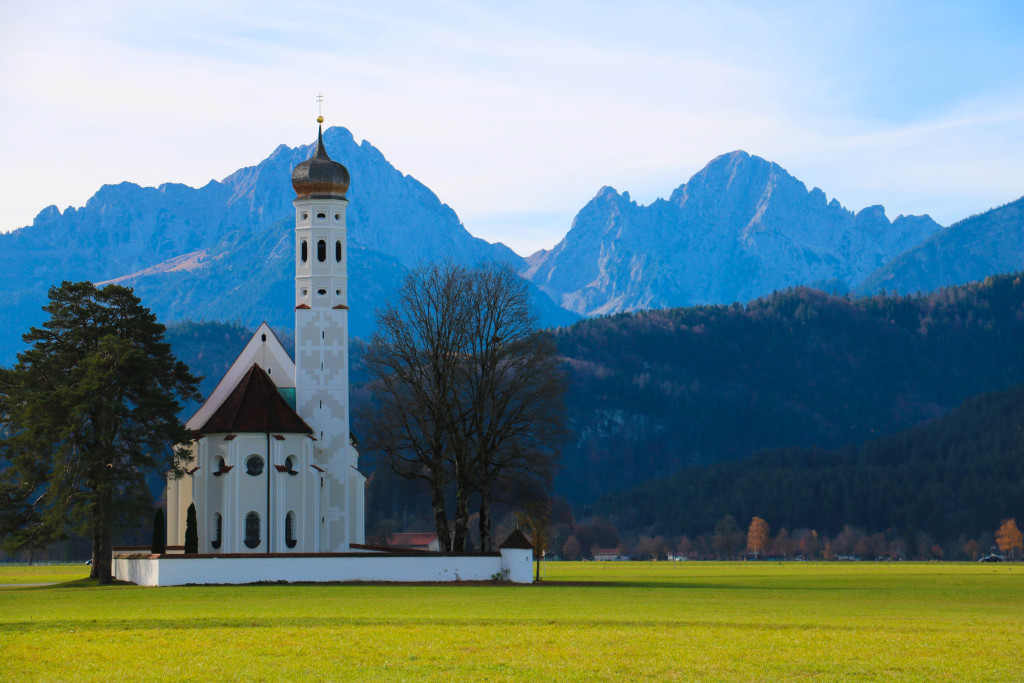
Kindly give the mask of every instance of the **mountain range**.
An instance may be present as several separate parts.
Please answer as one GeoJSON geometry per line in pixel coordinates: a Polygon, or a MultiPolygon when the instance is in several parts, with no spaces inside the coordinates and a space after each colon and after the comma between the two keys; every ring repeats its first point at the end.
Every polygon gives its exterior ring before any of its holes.
{"type": "MultiPolygon", "coordinates": [[[[30,326],[42,322],[47,289],[65,279],[130,284],[161,320],[230,320],[254,327],[264,320],[280,330],[293,328],[293,264],[294,222],[290,176],[295,165],[312,155],[313,145],[291,148],[282,145],[261,162],[197,189],[172,183],[149,189],[128,182],[104,186],[82,207],[59,211],[54,205],[41,211],[31,225],[0,236],[0,290],[7,295],[0,309],[0,363],[9,364],[21,346],[20,337],[30,326]]],[[[469,264],[496,260],[521,270],[525,261],[506,246],[475,238],[463,227],[454,211],[417,180],[398,171],[368,142],[357,143],[345,128],[330,128],[323,135],[331,156],[344,161],[354,180],[348,192],[350,333],[367,337],[374,327],[374,310],[395,290],[407,269],[445,258],[469,264]]],[[[556,306],[537,289],[534,298],[544,326],[569,324],[579,317],[556,306]]]]}
{"type": "Polygon", "coordinates": [[[667,198],[644,207],[607,186],[577,214],[570,231],[555,248],[529,256],[526,275],[562,306],[585,316],[623,311],[744,301],[795,285],[824,285],[845,290],[851,289],[895,257],[943,229],[928,216],[901,216],[890,223],[882,206],[871,206],[855,214],[817,188],[808,191],[805,185],[776,164],[738,150],[715,159],[667,198]]]}
{"type": "MultiPolygon", "coordinates": [[[[643,207],[610,187],[603,188],[579,212],[566,236],[554,247],[523,258],[504,245],[472,237],[449,206],[416,179],[394,168],[370,142],[356,143],[348,129],[334,127],[323,133],[329,153],[349,168],[353,181],[349,193],[350,333],[364,338],[374,330],[374,309],[388,298],[409,268],[445,258],[469,264],[492,260],[509,264],[530,281],[543,326],[565,326],[584,316],[685,305],[742,302],[796,285],[816,286],[833,292],[926,291],[1024,267],[1024,199],[943,228],[927,216],[900,216],[891,222],[880,205],[852,212],[817,188],[809,189],[776,164],[738,150],[717,158],[665,198],[643,207]]],[[[312,154],[313,144],[293,148],[281,145],[264,160],[197,189],[172,183],[153,188],[127,183],[103,186],[82,208],[44,208],[30,225],[0,236],[0,290],[6,294],[0,306],[0,364],[11,364],[29,326],[42,322],[47,289],[65,279],[128,283],[161,320],[229,320],[253,327],[264,320],[280,330],[291,330],[293,223],[291,168],[312,154]]]]}

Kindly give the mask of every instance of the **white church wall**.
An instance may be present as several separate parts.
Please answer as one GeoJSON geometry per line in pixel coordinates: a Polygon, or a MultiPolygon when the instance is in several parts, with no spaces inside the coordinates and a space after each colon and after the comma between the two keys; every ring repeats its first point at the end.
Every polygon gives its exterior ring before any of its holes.
{"type": "Polygon", "coordinates": [[[529,550],[505,550],[500,554],[472,555],[426,555],[398,556],[387,554],[271,556],[267,557],[238,556],[194,557],[181,556],[141,557],[116,556],[113,563],[115,578],[140,585],[155,586],[169,586],[195,584],[239,584],[265,582],[441,582],[502,580],[517,583],[533,583],[529,550]]]}
{"type": "Polygon", "coordinates": [[[533,583],[533,549],[520,549],[506,548],[501,550],[503,572],[507,572],[506,579],[513,583],[533,583]]]}

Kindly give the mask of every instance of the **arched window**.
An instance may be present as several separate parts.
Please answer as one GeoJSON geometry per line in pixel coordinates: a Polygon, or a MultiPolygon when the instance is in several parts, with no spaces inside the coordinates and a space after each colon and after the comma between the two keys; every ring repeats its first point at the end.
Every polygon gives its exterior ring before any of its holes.
{"type": "Polygon", "coordinates": [[[304,264],[308,259],[308,244],[306,240],[302,240],[301,245],[301,260],[304,264]]]}
{"type": "Polygon", "coordinates": [[[295,547],[297,543],[296,532],[296,515],[294,511],[289,511],[286,516],[285,523],[285,540],[286,546],[290,549],[295,547]]]}
{"type": "Polygon", "coordinates": [[[317,246],[317,258],[320,263],[326,261],[327,255],[327,249],[325,240],[319,240],[317,246]]]}
{"type": "Polygon", "coordinates": [[[297,459],[295,455],[289,455],[286,459],[285,464],[286,472],[291,475],[297,475],[298,473],[296,466],[297,459]]]}
{"type": "Polygon", "coordinates": [[[340,262],[342,259],[342,244],[340,240],[337,240],[335,247],[335,252],[336,262],[340,262]]]}
{"type": "Polygon", "coordinates": [[[225,473],[225,462],[223,457],[217,456],[215,466],[212,472],[212,476],[218,477],[225,473]]]}
{"type": "Polygon", "coordinates": [[[214,550],[221,548],[222,538],[222,514],[214,512],[212,523],[211,545],[214,550]]]}
{"type": "Polygon", "coordinates": [[[254,476],[260,475],[263,471],[264,467],[264,462],[261,456],[255,455],[251,455],[246,461],[246,468],[247,474],[254,476]]]}
{"type": "Polygon", "coordinates": [[[245,515],[245,529],[244,544],[251,549],[257,548],[261,542],[260,516],[255,511],[251,511],[245,515]]]}

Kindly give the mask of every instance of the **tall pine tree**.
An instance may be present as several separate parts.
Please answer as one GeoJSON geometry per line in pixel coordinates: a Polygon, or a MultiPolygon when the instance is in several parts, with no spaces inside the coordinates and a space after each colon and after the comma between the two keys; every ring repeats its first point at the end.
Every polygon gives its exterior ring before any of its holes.
{"type": "Polygon", "coordinates": [[[198,399],[198,381],[183,363],[177,361],[163,338],[165,329],[129,288],[113,285],[98,289],[92,284],[65,282],[51,289],[45,310],[50,316],[41,328],[33,328],[23,337],[31,347],[19,355],[15,368],[0,372],[0,419],[5,437],[0,444],[0,457],[10,462],[0,473],[0,533],[8,550],[37,546],[72,532],[92,537],[92,576],[107,584],[111,579],[111,537],[118,525],[141,522],[153,506],[145,475],[156,472],[181,476],[189,456],[184,447],[192,438],[178,419],[179,400],[198,399]]]}

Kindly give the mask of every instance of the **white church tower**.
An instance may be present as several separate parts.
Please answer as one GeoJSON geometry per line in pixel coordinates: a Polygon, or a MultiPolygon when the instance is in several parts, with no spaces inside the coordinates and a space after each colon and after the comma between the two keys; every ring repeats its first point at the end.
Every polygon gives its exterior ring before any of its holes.
{"type": "Polygon", "coordinates": [[[313,157],[295,167],[291,180],[295,191],[295,372],[296,410],[314,431],[314,463],[322,469],[325,482],[319,533],[322,549],[347,550],[349,543],[363,543],[362,519],[348,519],[346,502],[358,495],[362,507],[362,489],[350,474],[355,452],[350,443],[349,412],[346,212],[349,172],[343,165],[330,159],[324,147],[320,115],[317,146],[313,157]]]}
{"type": "Polygon", "coordinates": [[[205,403],[186,424],[197,437],[192,447],[196,463],[184,479],[168,481],[168,546],[184,546],[189,505],[196,507],[198,548],[199,554],[342,553],[364,543],[364,477],[358,470],[358,454],[350,439],[349,416],[346,213],[349,173],[344,166],[330,159],[324,147],[321,127],[314,155],[294,168],[291,179],[295,193],[295,361],[266,324],[261,325],[205,403]]]}

